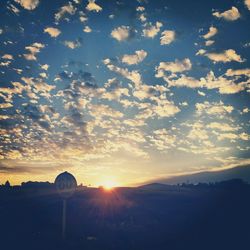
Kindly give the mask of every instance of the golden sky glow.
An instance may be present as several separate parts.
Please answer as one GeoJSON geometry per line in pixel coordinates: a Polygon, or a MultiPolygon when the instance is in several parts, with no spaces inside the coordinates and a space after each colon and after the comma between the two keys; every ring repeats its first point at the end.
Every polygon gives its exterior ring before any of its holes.
{"type": "Polygon", "coordinates": [[[250,82],[250,59],[249,6],[243,1],[205,1],[194,3],[190,1],[59,1],[52,1],[49,5],[40,0],[1,1],[0,40],[1,47],[0,58],[0,167],[1,183],[8,179],[14,185],[28,180],[45,181],[53,181],[59,172],[68,171],[75,175],[80,184],[96,186],[112,186],[135,185],[142,182],[171,176],[210,170],[224,169],[244,164],[250,160],[250,108],[249,104],[250,82]]]}

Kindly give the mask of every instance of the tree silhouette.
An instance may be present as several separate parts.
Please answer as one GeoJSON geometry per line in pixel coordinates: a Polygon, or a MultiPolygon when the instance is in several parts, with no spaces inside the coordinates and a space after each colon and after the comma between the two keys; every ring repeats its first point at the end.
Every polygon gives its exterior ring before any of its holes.
{"type": "Polygon", "coordinates": [[[8,188],[11,187],[10,182],[8,180],[6,181],[4,186],[8,188]]]}

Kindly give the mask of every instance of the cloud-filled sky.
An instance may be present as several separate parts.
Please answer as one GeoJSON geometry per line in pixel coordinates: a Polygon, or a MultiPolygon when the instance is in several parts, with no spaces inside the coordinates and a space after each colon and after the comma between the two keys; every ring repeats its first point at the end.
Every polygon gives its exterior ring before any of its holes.
{"type": "Polygon", "coordinates": [[[127,185],[164,177],[208,170],[222,169],[250,163],[250,31],[250,0],[225,1],[205,0],[188,1],[168,0],[122,0],[112,1],[76,0],[66,1],[36,0],[2,0],[0,4],[0,148],[0,183],[8,179],[14,184],[29,180],[53,180],[58,173],[65,170],[72,172],[80,182],[97,186],[110,182],[120,185],[127,185]]]}

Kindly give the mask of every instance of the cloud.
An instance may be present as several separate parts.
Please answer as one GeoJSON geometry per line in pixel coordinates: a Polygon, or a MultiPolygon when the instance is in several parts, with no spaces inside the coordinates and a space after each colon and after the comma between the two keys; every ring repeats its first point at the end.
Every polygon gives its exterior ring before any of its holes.
{"type": "Polygon", "coordinates": [[[159,85],[151,85],[141,84],[135,88],[133,92],[133,96],[141,100],[148,98],[152,100],[153,102],[157,102],[155,99],[160,96],[162,97],[160,98],[164,99],[166,99],[161,96],[168,90],[167,89],[165,86],[159,85]]]}
{"type": "Polygon", "coordinates": [[[136,11],[141,12],[145,11],[145,7],[142,6],[138,6],[136,9],[136,11]]]}
{"type": "Polygon", "coordinates": [[[198,90],[198,94],[201,96],[205,96],[207,95],[203,92],[198,90]]]}
{"type": "Polygon", "coordinates": [[[38,6],[39,2],[39,0],[15,0],[15,2],[19,3],[22,7],[28,10],[33,10],[38,6]]]}
{"type": "Polygon", "coordinates": [[[102,94],[101,93],[101,98],[111,100],[119,100],[121,96],[129,96],[129,89],[125,88],[122,88],[116,78],[111,78],[113,79],[108,79],[107,83],[104,84],[105,89],[104,87],[102,94]]]}
{"type": "Polygon", "coordinates": [[[123,41],[125,41],[132,37],[132,31],[130,27],[128,26],[121,26],[119,27],[118,27],[112,30],[111,35],[113,38],[120,42],[123,41]]]}
{"type": "Polygon", "coordinates": [[[156,24],[154,25],[151,23],[147,23],[144,25],[145,27],[143,30],[143,35],[144,37],[153,38],[160,32],[160,28],[163,26],[161,22],[156,22],[156,24]]]}
{"type": "Polygon", "coordinates": [[[92,30],[89,26],[85,26],[83,30],[85,33],[89,33],[93,31],[92,30]]]}
{"type": "Polygon", "coordinates": [[[13,107],[14,106],[10,103],[0,103],[0,109],[4,109],[13,107]]]}
{"type": "Polygon", "coordinates": [[[249,138],[249,135],[243,132],[243,133],[238,134],[232,133],[222,133],[218,134],[218,140],[223,140],[227,139],[233,141],[240,139],[245,141],[249,140],[250,136],[249,138]]]}
{"type": "Polygon", "coordinates": [[[114,65],[113,65],[109,59],[105,59],[104,62],[108,69],[116,73],[117,73],[126,78],[135,84],[135,86],[139,86],[142,82],[141,76],[139,72],[135,70],[130,71],[127,69],[121,68],[114,65]]]}
{"type": "Polygon", "coordinates": [[[196,110],[198,115],[204,114],[204,113],[209,115],[224,116],[224,115],[232,113],[233,109],[234,110],[233,106],[229,105],[223,105],[225,104],[221,101],[219,102],[215,102],[211,103],[207,101],[203,103],[196,103],[196,110]]]}
{"type": "Polygon", "coordinates": [[[145,119],[126,119],[128,120],[124,120],[123,123],[129,126],[134,127],[138,127],[145,126],[146,124],[144,120],[145,119]]]}
{"type": "Polygon", "coordinates": [[[247,69],[234,69],[236,70],[232,69],[228,69],[226,72],[226,76],[240,76],[242,75],[247,77],[250,78],[250,68],[245,68],[247,69]]]}
{"type": "Polygon", "coordinates": [[[47,27],[49,28],[46,28],[45,27],[44,32],[47,33],[52,37],[56,37],[60,35],[61,33],[61,31],[59,29],[51,27],[47,27]]]}
{"type": "Polygon", "coordinates": [[[208,33],[207,33],[204,35],[203,36],[204,39],[209,39],[218,33],[218,29],[215,27],[211,26],[209,29],[208,33]]]}
{"type": "Polygon", "coordinates": [[[107,105],[102,104],[98,105],[91,105],[89,114],[96,118],[106,117],[121,118],[124,116],[121,112],[114,109],[107,105]]]}
{"type": "Polygon", "coordinates": [[[8,166],[8,165],[1,162],[0,165],[0,173],[12,173],[10,174],[19,173],[23,173],[28,172],[28,171],[27,167],[8,166]]]}
{"type": "Polygon", "coordinates": [[[25,89],[30,96],[30,98],[33,98],[38,99],[37,95],[38,93],[42,96],[49,99],[51,97],[50,92],[51,91],[57,87],[54,85],[50,85],[44,82],[44,80],[39,78],[35,79],[31,77],[22,77],[21,80],[26,83],[28,87],[25,89]],[[33,93],[32,91],[33,89],[33,93]]]}
{"type": "Polygon", "coordinates": [[[12,4],[10,4],[7,6],[7,10],[8,9],[17,15],[19,15],[20,11],[18,8],[15,8],[17,7],[12,4]]]}
{"type": "Polygon", "coordinates": [[[71,49],[75,49],[81,47],[82,45],[82,41],[80,38],[74,41],[64,41],[64,45],[69,48],[71,49]]]}
{"type": "Polygon", "coordinates": [[[250,9],[250,0],[244,0],[244,2],[246,6],[248,9],[249,11],[250,9]]]}
{"type": "Polygon", "coordinates": [[[31,44],[33,45],[27,46],[25,48],[27,51],[28,49],[30,53],[28,54],[23,54],[23,56],[24,56],[26,60],[37,60],[36,55],[36,54],[40,52],[41,49],[45,47],[45,45],[40,43],[34,42],[36,43],[31,44]]]}
{"type": "Polygon", "coordinates": [[[212,122],[207,125],[208,128],[226,132],[236,131],[239,130],[239,127],[235,126],[231,126],[231,125],[227,123],[212,122]]]}
{"type": "Polygon", "coordinates": [[[165,71],[173,73],[183,72],[184,71],[188,71],[192,68],[192,64],[189,58],[186,58],[182,60],[181,61],[177,59],[176,58],[175,62],[160,62],[159,66],[157,68],[156,66],[157,74],[156,72],[156,77],[163,77],[165,71]]]}
{"type": "Polygon", "coordinates": [[[167,45],[171,43],[175,40],[176,34],[175,36],[175,31],[170,30],[166,30],[161,33],[162,36],[160,38],[160,44],[163,45],[167,45]]]}
{"type": "Polygon", "coordinates": [[[85,22],[89,19],[88,18],[84,12],[83,11],[79,11],[79,18],[80,22],[84,23],[85,22]]]}
{"type": "Polygon", "coordinates": [[[171,148],[176,146],[175,145],[176,139],[177,139],[175,134],[172,133],[174,132],[170,130],[170,131],[164,128],[162,129],[158,129],[153,131],[153,135],[152,136],[148,136],[150,143],[152,143],[154,147],[161,151],[171,148]]]}
{"type": "Polygon", "coordinates": [[[69,15],[74,15],[76,11],[76,9],[72,4],[70,1],[69,4],[61,7],[57,13],[56,12],[55,17],[56,21],[58,21],[62,19],[63,17],[64,19],[64,16],[68,14],[69,15]]]}
{"type": "Polygon", "coordinates": [[[97,12],[102,11],[102,7],[96,4],[95,1],[96,0],[88,0],[88,6],[87,4],[86,9],[89,11],[93,11],[97,12]]]}
{"type": "Polygon", "coordinates": [[[155,117],[160,118],[171,117],[180,112],[180,110],[174,103],[170,101],[165,98],[160,99],[159,97],[154,97],[156,98],[151,98],[152,101],[153,99],[155,103],[153,104],[148,103],[144,103],[144,106],[140,112],[136,115],[136,119],[147,119],[155,117]]]}
{"type": "Polygon", "coordinates": [[[4,54],[2,57],[2,59],[11,60],[13,60],[13,56],[10,54],[4,54]]]}
{"type": "Polygon", "coordinates": [[[225,63],[233,61],[239,62],[241,63],[245,61],[245,59],[242,59],[240,55],[237,54],[235,50],[231,49],[228,49],[221,53],[204,53],[203,55],[207,57],[211,60],[216,63],[219,62],[221,62],[225,63]]]}
{"type": "MultiPolygon", "coordinates": [[[[168,84],[169,87],[175,86],[176,87],[202,88],[213,89],[219,89],[220,94],[234,94],[244,90],[247,86],[247,82],[239,82],[239,78],[230,79],[226,77],[234,74],[238,74],[241,72],[237,73],[229,70],[225,75],[222,75],[218,77],[216,77],[213,71],[210,71],[206,76],[199,79],[193,78],[195,77],[190,77],[183,74],[178,78],[176,76],[175,78],[170,76],[170,77],[165,76],[164,79],[168,84]]],[[[243,69],[242,72],[244,72],[243,69]]]]}
{"type": "Polygon", "coordinates": [[[132,55],[128,55],[126,54],[121,58],[123,59],[121,59],[123,63],[125,63],[129,65],[137,64],[143,61],[147,55],[147,52],[143,50],[139,50],[134,52],[136,53],[132,55]]]}
{"type": "Polygon", "coordinates": [[[41,64],[41,69],[46,70],[46,71],[49,69],[49,65],[47,64],[43,64],[42,66],[41,64]]]}
{"type": "Polygon", "coordinates": [[[212,46],[210,45],[214,44],[214,41],[212,40],[209,40],[205,41],[205,46],[212,46]]]}
{"type": "Polygon", "coordinates": [[[231,9],[221,13],[219,12],[213,12],[213,16],[217,17],[218,18],[222,18],[228,21],[234,21],[240,18],[241,15],[240,14],[237,8],[233,6],[231,9]]]}
{"type": "Polygon", "coordinates": [[[200,122],[195,122],[195,123],[191,125],[191,130],[190,130],[188,135],[186,136],[192,140],[200,140],[204,141],[208,139],[209,138],[208,133],[204,128],[202,123],[200,122]]]}

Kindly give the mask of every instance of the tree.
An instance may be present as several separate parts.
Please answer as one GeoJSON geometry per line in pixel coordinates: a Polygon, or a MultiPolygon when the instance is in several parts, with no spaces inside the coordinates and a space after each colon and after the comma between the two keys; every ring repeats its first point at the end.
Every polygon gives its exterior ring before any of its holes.
{"type": "Polygon", "coordinates": [[[9,181],[8,180],[6,181],[4,186],[6,187],[10,187],[11,186],[9,181]]]}

